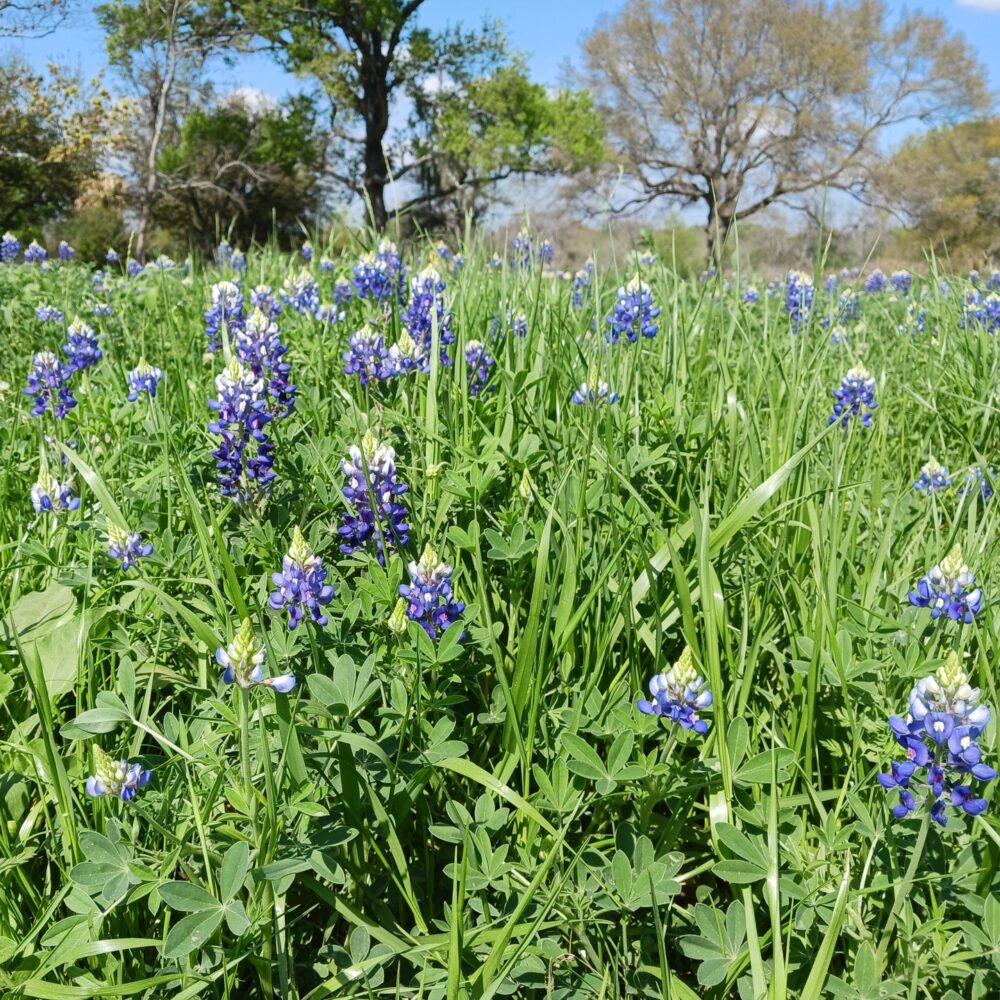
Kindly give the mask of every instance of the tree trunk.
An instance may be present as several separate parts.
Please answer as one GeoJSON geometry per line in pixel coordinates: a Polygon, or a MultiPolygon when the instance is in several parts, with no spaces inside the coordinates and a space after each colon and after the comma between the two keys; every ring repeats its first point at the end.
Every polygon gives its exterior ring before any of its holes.
{"type": "Polygon", "coordinates": [[[379,133],[377,129],[366,129],[364,156],[364,165],[363,186],[366,198],[369,204],[373,223],[377,231],[381,232],[385,230],[388,220],[388,216],[385,204],[385,189],[387,182],[387,164],[382,141],[383,133],[379,133]]]}
{"type": "Polygon", "coordinates": [[[707,258],[710,265],[718,267],[722,262],[722,254],[732,227],[735,213],[735,206],[729,202],[719,203],[709,199],[709,211],[706,229],[707,249],[707,258]]]}

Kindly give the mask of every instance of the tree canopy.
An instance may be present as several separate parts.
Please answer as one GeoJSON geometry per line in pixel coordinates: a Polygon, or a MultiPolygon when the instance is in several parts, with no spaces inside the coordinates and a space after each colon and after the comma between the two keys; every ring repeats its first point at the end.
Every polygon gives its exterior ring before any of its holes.
{"type": "Polygon", "coordinates": [[[705,206],[712,250],[717,252],[716,234],[724,238],[734,222],[820,186],[856,190],[865,186],[885,133],[907,121],[949,120],[988,105],[983,72],[964,39],[948,31],[942,18],[906,12],[893,22],[881,0],[631,0],[619,13],[607,19],[585,40],[583,81],[590,87],[607,121],[611,151],[627,176],[613,205],[620,211],[658,199],[705,206]]]}

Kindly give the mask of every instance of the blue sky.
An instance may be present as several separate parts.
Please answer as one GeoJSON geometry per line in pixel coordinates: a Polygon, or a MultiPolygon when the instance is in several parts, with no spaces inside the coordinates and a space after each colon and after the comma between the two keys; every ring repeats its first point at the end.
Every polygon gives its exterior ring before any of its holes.
{"type": "MultiPolygon", "coordinates": [[[[478,0],[427,0],[420,19],[431,28],[457,22],[472,26],[486,18],[503,20],[512,44],[527,55],[534,78],[550,85],[560,82],[563,64],[577,56],[580,40],[605,12],[614,10],[618,4],[600,0],[506,0],[502,2],[482,2],[478,0]]],[[[104,66],[103,38],[91,13],[92,4],[80,1],[71,20],[52,36],[36,40],[22,40],[2,47],[20,51],[29,62],[41,66],[48,59],[70,64],[90,76],[104,66]]],[[[963,33],[978,52],[989,73],[992,88],[1000,92],[1000,0],[927,0],[915,5],[944,17],[953,28],[963,33]]],[[[234,86],[255,86],[280,96],[297,84],[263,56],[241,59],[237,67],[221,70],[220,90],[228,83],[234,86]]],[[[889,0],[891,9],[903,10],[901,0],[889,0]]]]}

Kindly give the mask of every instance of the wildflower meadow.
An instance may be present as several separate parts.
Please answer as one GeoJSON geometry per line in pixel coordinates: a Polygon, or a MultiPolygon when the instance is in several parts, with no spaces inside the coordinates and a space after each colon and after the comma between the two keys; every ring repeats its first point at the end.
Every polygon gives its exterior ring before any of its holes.
{"type": "Polygon", "coordinates": [[[811,267],[775,280],[737,272],[682,279],[654,255],[624,247],[565,271],[558,247],[525,229],[503,247],[396,244],[361,234],[327,244],[318,234],[292,254],[220,244],[213,262],[109,258],[103,270],[9,233],[0,240],[0,431],[5,459],[0,477],[0,996],[49,998],[659,998],[983,1000],[1000,996],[1000,819],[995,804],[1000,529],[994,492],[1000,377],[1000,274],[949,274],[931,258],[921,273],[811,267]]]}

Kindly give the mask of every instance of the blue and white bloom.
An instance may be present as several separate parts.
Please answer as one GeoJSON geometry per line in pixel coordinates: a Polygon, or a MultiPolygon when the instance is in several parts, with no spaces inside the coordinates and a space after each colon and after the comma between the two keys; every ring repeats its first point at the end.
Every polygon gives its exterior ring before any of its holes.
{"type": "Polygon", "coordinates": [[[11,232],[6,232],[0,239],[0,264],[10,264],[15,261],[20,251],[20,241],[11,232]]]}
{"type": "Polygon", "coordinates": [[[611,391],[607,382],[599,378],[596,368],[592,367],[587,380],[581,383],[571,395],[571,402],[576,405],[593,404],[615,404],[619,398],[617,393],[611,391]]]}
{"type": "Polygon", "coordinates": [[[939,464],[932,456],[921,470],[920,477],[913,484],[914,489],[928,495],[950,487],[952,483],[948,468],[939,464]]]}
{"type": "Polygon", "coordinates": [[[430,638],[437,639],[445,631],[456,624],[465,608],[465,604],[455,600],[451,580],[454,569],[441,561],[431,544],[427,544],[419,561],[407,564],[411,583],[399,585],[399,594],[407,601],[406,614],[409,619],[420,624],[430,638]]]}
{"type": "Polygon", "coordinates": [[[76,317],[67,330],[67,341],[63,348],[64,352],[69,357],[69,367],[71,371],[79,372],[96,365],[103,355],[98,337],[93,328],[76,317]]]}
{"type": "Polygon", "coordinates": [[[50,407],[58,419],[63,419],[77,403],[67,382],[71,372],[68,366],[61,364],[55,354],[48,352],[39,352],[34,355],[24,392],[35,400],[31,411],[33,416],[43,415],[50,407]]]}
{"type": "Polygon", "coordinates": [[[679,659],[669,671],[655,675],[648,681],[651,700],[639,699],[636,705],[641,713],[661,716],[701,735],[708,731],[709,723],[700,717],[700,713],[712,705],[713,697],[704,680],[698,673],[689,647],[685,647],[679,659]]]}
{"type": "Polygon", "coordinates": [[[48,254],[44,247],[40,246],[36,241],[32,240],[24,252],[24,259],[25,263],[41,263],[47,260],[48,254]]]}
{"type": "Polygon", "coordinates": [[[247,689],[259,685],[267,686],[280,693],[287,694],[294,688],[296,681],[294,673],[265,678],[263,672],[266,655],[263,645],[254,633],[251,621],[247,618],[243,620],[232,641],[227,647],[219,647],[215,654],[216,661],[223,669],[222,679],[227,684],[234,684],[240,688],[247,689]]]}
{"type": "Polygon", "coordinates": [[[486,390],[490,375],[490,368],[494,365],[494,360],[486,351],[485,345],[481,341],[475,340],[469,340],[465,348],[465,358],[467,371],[469,395],[476,397],[486,390]]]}
{"type": "Polygon", "coordinates": [[[658,326],[654,321],[660,314],[660,309],[654,306],[650,286],[636,274],[628,283],[618,289],[616,301],[611,313],[607,315],[605,322],[609,329],[606,334],[607,341],[617,344],[623,334],[634,344],[640,337],[651,338],[657,334],[658,326]]]}
{"type": "Polygon", "coordinates": [[[292,541],[287,554],[283,558],[281,572],[272,573],[272,581],[276,588],[269,596],[269,606],[275,610],[287,609],[289,630],[294,630],[303,619],[307,612],[313,621],[322,627],[328,623],[328,617],[320,610],[332,600],[334,593],[333,587],[325,583],[328,571],[323,567],[322,559],[313,552],[306,542],[300,529],[297,525],[293,530],[292,541]]]}
{"type": "Polygon", "coordinates": [[[204,312],[205,328],[209,353],[216,353],[224,340],[231,342],[236,332],[242,328],[244,323],[244,303],[242,289],[234,282],[226,280],[213,285],[211,289],[211,303],[209,309],[204,312]]]}
{"type": "Polygon", "coordinates": [[[847,428],[853,418],[860,418],[861,424],[867,428],[871,427],[872,413],[878,405],[874,397],[876,381],[869,371],[862,366],[858,365],[846,373],[839,388],[832,392],[836,401],[828,423],[832,424],[839,421],[842,427],[847,428]]]}
{"type": "Polygon", "coordinates": [[[386,367],[388,353],[385,348],[382,336],[369,325],[365,325],[349,337],[348,350],[342,356],[345,363],[343,370],[346,375],[357,375],[362,386],[366,386],[371,379],[381,380],[390,374],[386,367]]]}
{"type": "Polygon", "coordinates": [[[991,716],[989,707],[979,704],[980,690],[972,688],[956,653],[951,651],[942,667],[935,674],[919,680],[910,692],[906,717],[890,716],[889,725],[895,741],[905,750],[905,759],[891,762],[890,772],[879,774],[878,781],[885,789],[898,791],[899,803],[891,809],[895,817],[901,819],[923,807],[929,808],[931,818],[942,826],[946,826],[948,804],[970,815],[978,815],[987,809],[987,801],[973,790],[972,781],[987,782],[998,776],[996,770],[982,762],[982,752],[978,742],[991,716]],[[916,785],[920,769],[925,769],[926,789],[916,785]]]}
{"type": "Polygon", "coordinates": [[[142,558],[150,555],[154,549],[151,543],[143,543],[141,534],[121,528],[116,524],[109,522],[107,526],[107,536],[109,556],[121,562],[121,569],[126,572],[142,558]]]}
{"type": "Polygon", "coordinates": [[[969,624],[980,610],[982,603],[982,591],[974,586],[975,578],[968,565],[963,561],[961,546],[956,544],[946,557],[919,580],[916,587],[909,595],[909,602],[917,607],[930,607],[933,620],[945,615],[953,620],[969,624]]]}
{"type": "Polygon", "coordinates": [[[63,322],[64,316],[61,310],[54,306],[45,304],[41,304],[36,307],[35,313],[37,319],[43,322],[63,322]]]}
{"type": "Polygon", "coordinates": [[[307,315],[315,314],[320,304],[320,295],[319,288],[314,278],[308,270],[302,268],[297,275],[289,275],[284,281],[281,293],[282,300],[300,314],[307,315]]]}
{"type": "Polygon", "coordinates": [[[812,312],[815,290],[812,277],[804,272],[798,271],[789,271],[786,275],[784,288],[785,296],[785,307],[789,317],[793,333],[798,333],[802,327],[808,323],[812,312]]]}
{"type": "Polygon", "coordinates": [[[149,365],[144,359],[140,359],[137,367],[130,371],[127,376],[129,391],[126,401],[135,402],[143,391],[152,397],[156,396],[158,385],[163,376],[163,372],[159,368],[149,365]]]}
{"type": "Polygon", "coordinates": [[[70,484],[66,482],[61,483],[52,475],[42,470],[36,483],[30,491],[31,501],[36,513],[49,512],[56,515],[64,511],[69,511],[78,509],[80,505],[80,498],[73,496],[70,484]]]}
{"type": "Polygon", "coordinates": [[[132,800],[140,789],[146,786],[152,779],[152,770],[144,769],[137,763],[133,764],[125,760],[116,761],[95,745],[94,749],[95,765],[95,774],[87,778],[85,787],[87,794],[93,797],[112,796],[127,802],[132,800]]]}

